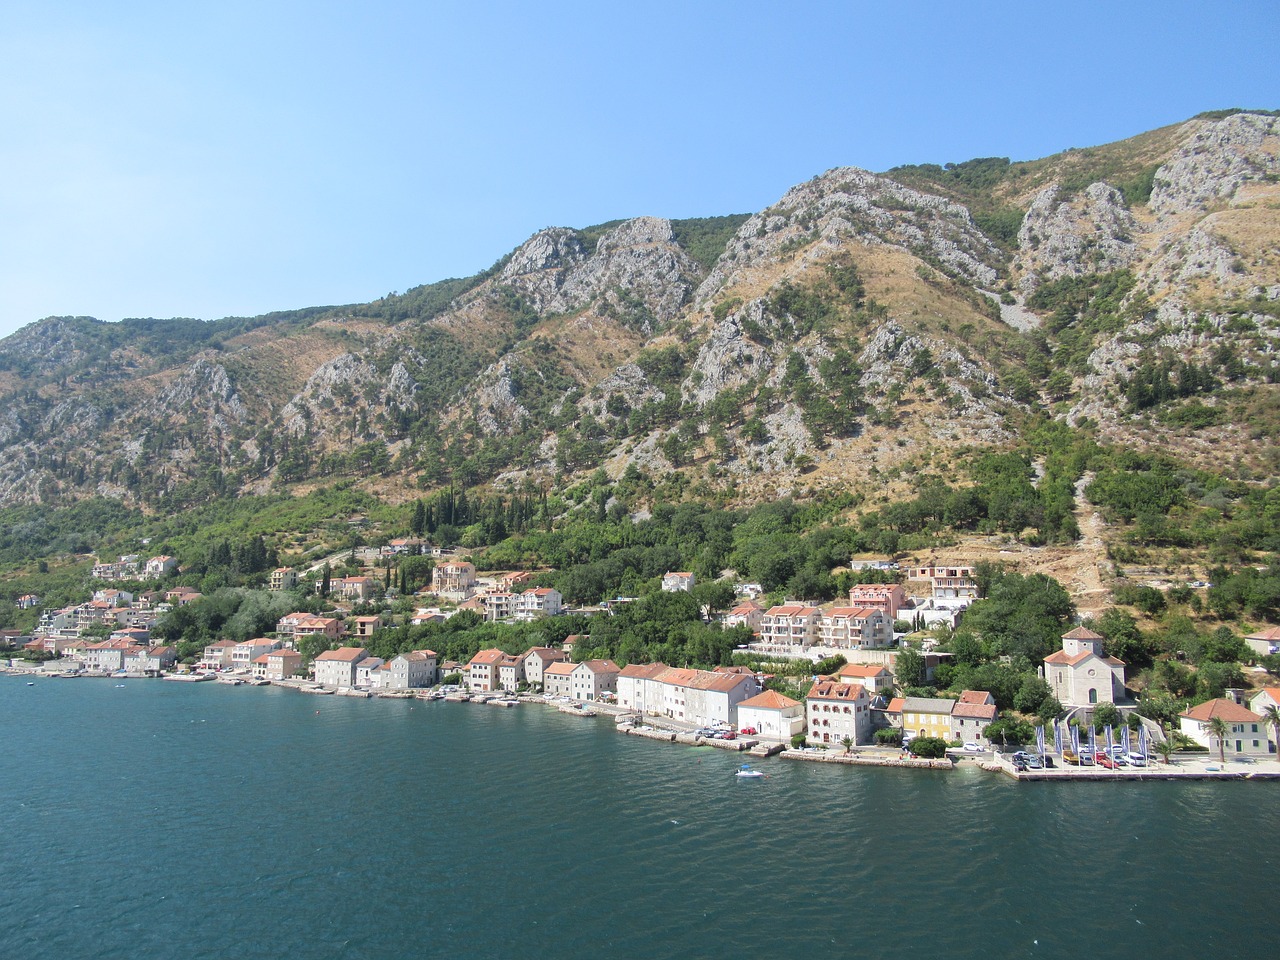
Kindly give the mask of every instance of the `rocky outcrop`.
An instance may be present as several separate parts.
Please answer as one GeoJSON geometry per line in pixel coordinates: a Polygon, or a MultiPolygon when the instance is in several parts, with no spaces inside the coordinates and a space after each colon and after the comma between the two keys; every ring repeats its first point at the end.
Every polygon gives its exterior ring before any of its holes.
{"type": "Polygon", "coordinates": [[[229,422],[238,424],[246,422],[248,414],[225,367],[202,358],[197,360],[144,408],[144,417],[189,417],[194,411],[206,411],[225,425],[229,422]]]}
{"type": "Polygon", "coordinates": [[[914,190],[885,177],[855,168],[837,168],[789,190],[778,203],[744,223],[695,295],[695,303],[702,305],[743,277],[747,270],[780,261],[789,254],[817,242],[836,247],[849,242],[892,245],[907,250],[948,273],[987,288],[995,283],[1000,252],[976,229],[966,207],[943,198],[914,190]]]}
{"type": "Polygon", "coordinates": [[[544,230],[523,244],[500,273],[499,281],[516,289],[540,313],[562,313],[593,306],[616,315],[626,324],[649,333],[674,319],[688,301],[700,274],[699,266],[677,245],[670,221],[646,216],[625,222],[602,235],[594,252],[588,254],[577,232],[561,228],[544,230]]]}
{"type": "Polygon", "coordinates": [[[1135,240],[1139,227],[1119,191],[1108,184],[1099,182],[1090,185],[1080,196],[1063,196],[1058,184],[1050,185],[1037,194],[1026,213],[1018,236],[1019,246],[1014,268],[1022,274],[1019,285],[1024,294],[1030,294],[1042,281],[1112,271],[1130,266],[1140,257],[1141,251],[1135,240]]]}
{"type": "Polygon", "coordinates": [[[1270,177],[1280,173],[1280,117],[1243,113],[1212,121],[1192,121],[1191,132],[1174,157],[1157,170],[1149,203],[1151,209],[1164,217],[1205,210],[1213,204],[1229,202],[1245,182],[1270,177]]]}
{"type": "Polygon", "coordinates": [[[703,407],[723,391],[736,388],[759,377],[769,360],[770,352],[745,335],[742,323],[750,320],[763,327],[769,323],[762,300],[752,301],[714,326],[700,349],[693,365],[693,375],[685,381],[685,398],[703,407]]]}
{"type": "MultiPolygon", "coordinates": [[[[513,358],[505,356],[482,372],[476,379],[470,392],[473,411],[481,431],[487,435],[509,435],[517,431],[530,412],[516,398],[515,381],[513,377],[513,358]]],[[[521,371],[518,375],[538,375],[530,371],[521,371]]]]}

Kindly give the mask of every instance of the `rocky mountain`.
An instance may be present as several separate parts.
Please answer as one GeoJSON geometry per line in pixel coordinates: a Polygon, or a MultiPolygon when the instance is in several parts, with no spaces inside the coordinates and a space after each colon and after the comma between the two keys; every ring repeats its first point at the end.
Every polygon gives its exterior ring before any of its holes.
{"type": "Polygon", "coordinates": [[[359,305],[317,308],[250,319],[99,322],[86,318],[48,318],[0,342],[0,504],[63,503],[101,494],[144,507],[171,509],[223,495],[351,478],[386,497],[403,498],[444,485],[540,488],[579,471],[676,475],[743,501],[837,487],[877,495],[904,468],[958,447],[1006,446],[1037,413],[1097,431],[1099,438],[1154,449],[1246,479],[1274,478],[1280,470],[1276,348],[1280,330],[1280,118],[1264,113],[1222,112],[1111,144],[1020,163],[994,158],[875,172],[837,167],[785,192],[774,205],[753,215],[677,221],[646,217],[587,228],[542,230],[487,271],[359,305]]]}

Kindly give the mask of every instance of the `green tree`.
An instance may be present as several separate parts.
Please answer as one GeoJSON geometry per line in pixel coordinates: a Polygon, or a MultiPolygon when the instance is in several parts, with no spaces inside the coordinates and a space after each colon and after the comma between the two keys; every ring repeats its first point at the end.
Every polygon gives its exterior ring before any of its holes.
{"type": "Polygon", "coordinates": [[[1112,703],[1100,703],[1092,710],[1092,723],[1095,730],[1104,729],[1109,726],[1114,728],[1118,725],[1120,717],[1118,709],[1112,703]]]}
{"type": "Polygon", "coordinates": [[[924,683],[925,675],[925,664],[923,656],[915,649],[911,647],[904,647],[895,655],[893,667],[895,676],[895,682],[900,688],[917,687],[924,683]]]}
{"type": "Polygon", "coordinates": [[[1207,730],[1211,738],[1217,741],[1220,757],[1220,762],[1225,765],[1225,741],[1230,731],[1230,726],[1222,717],[1214,716],[1209,719],[1206,725],[1207,730]]]}
{"type": "Polygon", "coordinates": [[[1273,704],[1265,709],[1261,715],[1265,723],[1271,726],[1277,745],[1277,750],[1280,750],[1280,708],[1273,704]]]}

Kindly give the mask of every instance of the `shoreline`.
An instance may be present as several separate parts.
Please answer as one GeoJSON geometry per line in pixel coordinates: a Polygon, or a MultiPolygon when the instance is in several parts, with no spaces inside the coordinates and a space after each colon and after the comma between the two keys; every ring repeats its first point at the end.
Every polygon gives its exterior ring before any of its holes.
{"type": "Polygon", "coordinates": [[[852,766],[949,771],[970,767],[1005,776],[1017,782],[1093,782],[1110,783],[1191,780],[1280,780],[1280,759],[1255,759],[1242,763],[1229,757],[1225,765],[1213,757],[1195,754],[1180,756],[1167,765],[1154,760],[1150,766],[1113,769],[1062,764],[1051,769],[1016,771],[1009,757],[997,752],[992,756],[949,756],[939,759],[904,757],[897,748],[857,747],[848,753],[811,747],[793,748],[784,743],[747,736],[729,740],[702,737],[679,727],[679,722],[663,717],[640,717],[624,707],[595,701],[571,701],[535,694],[500,691],[464,695],[445,694],[434,688],[378,691],[326,687],[304,679],[266,680],[238,675],[163,674],[156,676],[117,673],[52,671],[34,667],[0,666],[0,675],[54,679],[178,680],[205,682],[234,677],[244,686],[277,686],[312,695],[333,695],[367,699],[452,701],[507,707],[523,704],[550,706],[565,714],[587,717],[606,716],[615,721],[615,730],[626,735],[684,746],[706,746],[752,756],[852,766]]]}

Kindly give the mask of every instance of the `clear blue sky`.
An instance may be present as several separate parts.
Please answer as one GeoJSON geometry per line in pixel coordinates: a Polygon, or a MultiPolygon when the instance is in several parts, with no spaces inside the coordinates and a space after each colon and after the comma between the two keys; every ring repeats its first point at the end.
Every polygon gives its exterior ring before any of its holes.
{"type": "Polygon", "coordinates": [[[220,317],[373,299],[389,291],[481,270],[545,225],[578,226],[643,214],[680,218],[759,210],[794,184],[839,164],[882,170],[897,164],[997,156],[1026,159],[1123,138],[1218,107],[1280,108],[1280,3],[956,3],[668,2],[622,3],[346,2],[49,2],[0,6],[0,336],[47,315],[220,317]]]}

